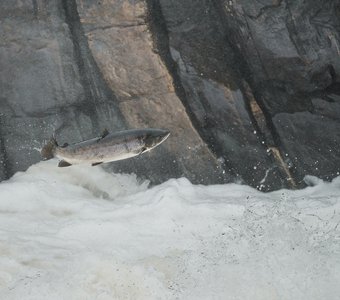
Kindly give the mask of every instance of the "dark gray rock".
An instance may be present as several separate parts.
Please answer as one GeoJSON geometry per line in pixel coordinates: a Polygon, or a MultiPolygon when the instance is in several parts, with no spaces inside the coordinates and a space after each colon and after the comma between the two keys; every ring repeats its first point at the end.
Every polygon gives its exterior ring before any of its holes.
{"type": "Polygon", "coordinates": [[[3,160],[1,178],[5,178],[17,171],[26,169],[31,164],[40,160],[39,149],[46,140],[54,133],[61,144],[65,142],[75,142],[98,135],[105,127],[111,131],[125,128],[148,127],[170,128],[172,135],[168,142],[154,151],[140,158],[111,164],[113,171],[132,172],[145,179],[149,179],[154,183],[161,182],[169,178],[185,176],[195,182],[211,183],[225,182],[227,178],[218,160],[204,143],[191,124],[182,105],[173,90],[171,79],[162,63],[153,52],[151,38],[144,21],[145,4],[141,3],[118,2],[114,1],[102,7],[100,3],[90,1],[81,3],[77,8],[77,2],[64,0],[45,3],[33,1],[16,2],[11,6],[6,1],[1,11],[2,33],[0,50],[1,64],[0,70],[2,97],[0,105],[1,113],[1,151],[3,160]],[[113,19],[110,10],[117,12],[113,19]],[[109,77],[116,71],[118,76],[109,77]]]}
{"type": "Polygon", "coordinates": [[[70,141],[76,141],[93,136],[104,127],[123,128],[125,122],[120,116],[115,104],[114,97],[101,86],[100,75],[96,76],[97,80],[86,81],[86,76],[94,75],[98,70],[90,69],[93,65],[87,52],[79,55],[78,50],[73,40],[74,29],[67,25],[66,20],[68,16],[67,8],[59,1],[38,2],[34,1],[6,1],[1,3],[0,88],[2,92],[0,104],[2,148],[5,156],[5,173],[9,176],[19,170],[25,169],[33,163],[40,160],[39,147],[55,132],[57,136],[70,141]],[[84,74],[86,66],[93,72],[84,74]],[[79,62],[86,57],[87,63],[79,62]]]}
{"type": "Polygon", "coordinates": [[[300,182],[305,175],[310,174],[324,178],[331,179],[338,175],[340,161],[339,150],[340,142],[338,134],[339,128],[339,106],[335,103],[334,96],[340,94],[340,35],[340,1],[291,1],[287,0],[269,1],[250,1],[242,0],[236,4],[231,1],[223,1],[223,14],[230,42],[235,45],[234,49],[242,59],[243,74],[249,83],[257,101],[263,110],[275,141],[283,156],[288,162],[296,181],[300,182]]]}
{"type": "Polygon", "coordinates": [[[326,101],[320,98],[312,100],[314,108],[312,112],[280,113],[276,115],[273,119],[275,126],[279,132],[282,143],[282,148],[286,149],[285,158],[289,163],[297,178],[302,178],[307,174],[317,176],[325,180],[330,180],[335,177],[340,175],[340,162],[339,164],[340,150],[339,144],[340,136],[340,116],[339,118],[340,105],[339,96],[337,101],[333,102],[326,101]]]}
{"type": "Polygon", "coordinates": [[[112,164],[107,167],[113,171],[133,172],[156,183],[175,177],[185,176],[195,183],[220,183],[238,180],[264,190],[302,186],[303,176],[310,174],[329,180],[339,175],[340,155],[339,117],[340,113],[340,1],[296,0],[201,0],[94,1],[90,0],[13,1],[3,0],[0,5],[0,167],[0,178],[4,179],[40,160],[38,149],[55,131],[60,142],[75,142],[98,135],[104,128],[115,130],[140,127],[163,127],[171,130],[172,137],[159,148],[142,157],[112,164]]]}
{"type": "Polygon", "coordinates": [[[298,111],[308,109],[310,102],[301,95],[323,90],[339,81],[340,66],[339,55],[339,1],[266,1],[239,1],[238,5],[230,4],[230,1],[224,1],[225,9],[225,20],[231,42],[236,45],[236,49],[240,52],[245,63],[246,71],[251,74],[250,79],[253,83],[253,89],[260,94],[261,100],[271,115],[283,111],[298,111]]]}
{"type": "Polygon", "coordinates": [[[181,98],[191,115],[191,118],[204,139],[212,147],[214,152],[231,162],[231,170],[249,184],[257,187],[266,172],[265,188],[269,188],[273,185],[300,186],[304,175],[311,174],[329,179],[337,175],[340,156],[337,151],[340,142],[337,135],[339,123],[339,109],[335,104],[327,109],[319,103],[322,113],[316,109],[315,95],[327,102],[330,93],[339,94],[339,57],[340,53],[339,42],[339,1],[241,1],[156,1],[149,1],[154,14],[160,14],[163,21],[158,20],[159,25],[163,27],[163,36],[167,36],[171,57],[163,50],[164,60],[174,60],[173,75],[178,76],[184,92],[181,98]],[[319,130],[310,131],[308,127],[315,128],[319,123],[322,130],[329,128],[328,134],[321,135],[319,130]],[[318,143],[331,146],[333,152],[316,146],[318,143]],[[317,161],[323,166],[315,169],[311,161],[317,161]],[[326,112],[334,111],[333,118],[325,117],[326,112]],[[275,176],[267,171],[273,170],[273,165],[276,172],[275,176]],[[292,140],[303,142],[293,146],[292,140]],[[257,173],[251,170],[252,166],[257,166],[257,173]],[[304,113],[295,118],[294,114],[298,112],[304,113]]]}
{"type": "Polygon", "coordinates": [[[264,131],[259,130],[260,125],[255,119],[250,107],[254,97],[239,69],[240,62],[239,55],[233,48],[226,37],[227,33],[227,28],[218,6],[212,1],[150,1],[151,14],[154,16],[158,14],[158,19],[154,18],[155,26],[161,27],[161,21],[164,20],[163,32],[155,32],[158,39],[158,46],[161,50],[161,55],[172,71],[173,78],[178,78],[177,89],[182,101],[185,105],[193,122],[204,140],[210,147],[214,153],[224,161],[228,173],[246,183],[264,189],[270,189],[274,187],[287,186],[289,174],[284,173],[280,164],[271,153],[268,147],[273,145],[271,134],[263,120],[261,126],[264,125],[264,131]],[[169,49],[169,53],[166,52],[165,46],[169,49]]]}

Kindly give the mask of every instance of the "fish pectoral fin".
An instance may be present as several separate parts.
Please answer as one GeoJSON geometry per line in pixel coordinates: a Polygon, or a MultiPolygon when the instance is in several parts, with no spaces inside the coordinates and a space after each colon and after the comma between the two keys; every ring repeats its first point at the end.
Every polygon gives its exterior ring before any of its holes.
{"type": "Polygon", "coordinates": [[[67,167],[73,165],[64,160],[61,160],[58,165],[58,167],[67,167]]]}
{"type": "Polygon", "coordinates": [[[102,164],[102,162],[95,162],[97,163],[92,163],[92,166],[96,166],[97,165],[102,164]]]}
{"type": "Polygon", "coordinates": [[[64,143],[61,147],[61,148],[65,148],[69,146],[69,144],[68,143],[64,143]]]}

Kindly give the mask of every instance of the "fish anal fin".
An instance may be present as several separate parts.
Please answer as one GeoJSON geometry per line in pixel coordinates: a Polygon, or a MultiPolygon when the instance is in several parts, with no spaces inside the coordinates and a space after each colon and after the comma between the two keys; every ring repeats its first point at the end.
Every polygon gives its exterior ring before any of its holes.
{"type": "Polygon", "coordinates": [[[58,167],[67,167],[73,165],[64,160],[61,160],[58,165],[58,167]]]}
{"type": "Polygon", "coordinates": [[[97,165],[102,164],[102,162],[95,162],[97,163],[92,163],[92,166],[96,166],[97,165]]]}

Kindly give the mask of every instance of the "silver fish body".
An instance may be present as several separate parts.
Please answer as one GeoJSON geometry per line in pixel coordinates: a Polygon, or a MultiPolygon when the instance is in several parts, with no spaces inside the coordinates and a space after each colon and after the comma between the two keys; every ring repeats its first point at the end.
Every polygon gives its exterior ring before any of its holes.
{"type": "MultiPolygon", "coordinates": [[[[121,131],[113,133],[104,132],[102,136],[95,138],[70,145],[65,145],[60,148],[54,140],[55,147],[47,144],[42,151],[42,156],[46,159],[57,157],[62,161],[58,165],[62,167],[77,164],[89,164],[93,165],[126,159],[139,155],[152,149],[159,145],[167,139],[170,134],[167,130],[149,128],[147,129],[137,129],[121,131]],[[53,148],[51,153],[46,150],[49,146],[53,148]],[[43,151],[46,146],[45,152],[43,151]]],[[[54,143],[50,141],[49,143],[54,143]]]]}

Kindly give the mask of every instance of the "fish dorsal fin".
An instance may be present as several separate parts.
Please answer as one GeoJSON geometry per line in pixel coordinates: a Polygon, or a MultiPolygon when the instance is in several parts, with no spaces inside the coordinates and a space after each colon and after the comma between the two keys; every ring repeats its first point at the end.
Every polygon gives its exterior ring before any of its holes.
{"type": "Polygon", "coordinates": [[[109,133],[108,129],[106,127],[102,133],[101,138],[102,138],[106,137],[109,133]]]}
{"type": "Polygon", "coordinates": [[[106,137],[109,133],[109,131],[105,128],[100,137],[98,138],[97,142],[98,142],[102,139],[106,137]]]}

